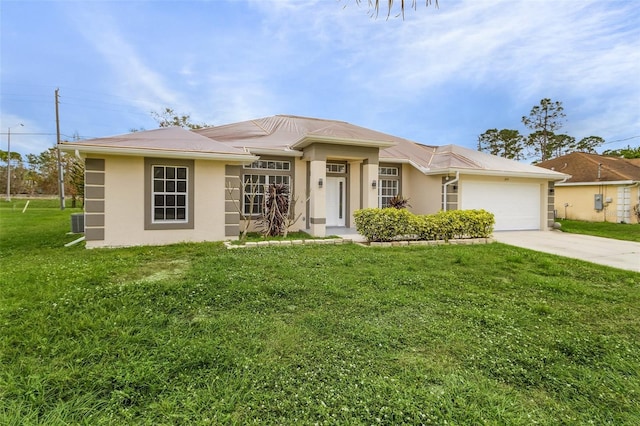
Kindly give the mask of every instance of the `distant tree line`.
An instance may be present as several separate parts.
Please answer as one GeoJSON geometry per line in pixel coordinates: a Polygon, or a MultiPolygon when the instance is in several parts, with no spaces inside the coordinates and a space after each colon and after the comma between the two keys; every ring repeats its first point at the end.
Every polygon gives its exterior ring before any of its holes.
{"type": "Polygon", "coordinates": [[[520,134],[519,130],[509,129],[489,129],[478,137],[478,150],[499,156],[515,160],[523,160],[529,158],[533,158],[535,162],[543,161],[573,152],[584,152],[595,153],[597,147],[605,143],[604,138],[597,136],[588,136],[576,141],[575,137],[557,132],[563,127],[566,116],[561,102],[545,98],[532,108],[528,116],[523,116],[521,122],[532,132],[527,136],[520,134]]]}
{"type": "MultiPolygon", "coordinates": [[[[39,154],[28,154],[24,157],[16,152],[11,152],[10,180],[11,178],[10,191],[12,196],[19,195],[35,196],[40,195],[54,195],[59,193],[58,182],[58,156],[56,147],[52,147],[39,154]]],[[[61,157],[65,186],[65,197],[70,198],[72,203],[71,207],[75,207],[79,202],[81,206],[84,198],[84,161],[68,153],[61,153],[61,157]]],[[[3,164],[0,168],[0,188],[5,190],[1,192],[6,195],[7,181],[7,151],[0,151],[0,160],[3,164]]]]}
{"type": "Polygon", "coordinates": [[[640,159],[640,146],[632,147],[629,144],[626,148],[622,148],[613,150],[604,150],[603,155],[611,156],[620,157],[628,159],[640,159]]]}
{"type": "MultiPolygon", "coordinates": [[[[52,147],[38,154],[28,154],[24,156],[15,151],[11,151],[11,158],[10,177],[11,181],[10,190],[12,196],[18,195],[33,196],[41,195],[48,196],[59,194],[58,179],[58,155],[56,147],[52,147]]],[[[70,153],[62,152],[61,157],[65,188],[65,197],[71,200],[71,208],[84,203],[84,160],[70,153]]],[[[158,127],[168,127],[177,126],[192,130],[210,126],[204,123],[200,124],[192,123],[190,115],[177,113],[171,108],[165,108],[159,112],[152,111],[151,115],[158,123],[158,127]]],[[[6,196],[7,180],[7,151],[0,150],[0,193],[6,196]]],[[[131,129],[131,131],[141,131],[145,129],[131,129]]],[[[73,140],[79,140],[77,133],[73,140]]]]}

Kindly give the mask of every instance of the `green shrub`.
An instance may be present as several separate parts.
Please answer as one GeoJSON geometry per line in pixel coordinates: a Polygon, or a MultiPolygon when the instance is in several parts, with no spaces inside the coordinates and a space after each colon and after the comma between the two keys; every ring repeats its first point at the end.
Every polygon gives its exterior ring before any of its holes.
{"type": "Polygon", "coordinates": [[[410,219],[413,215],[408,211],[403,209],[387,208],[370,208],[358,210],[354,213],[356,228],[360,234],[364,236],[369,241],[390,241],[397,237],[411,233],[410,219]]]}
{"type": "Polygon", "coordinates": [[[479,210],[471,210],[468,211],[474,215],[473,220],[470,221],[469,226],[468,233],[475,236],[475,238],[488,238],[493,232],[494,227],[495,223],[495,216],[491,213],[485,210],[481,209],[479,210]]]}
{"type": "Polygon", "coordinates": [[[463,210],[441,211],[432,215],[415,215],[407,211],[390,208],[381,209],[375,208],[357,210],[354,214],[356,229],[369,241],[391,241],[395,239],[444,240],[467,238],[485,238],[491,235],[495,221],[494,215],[484,210],[463,210]]]}
{"type": "Polygon", "coordinates": [[[413,215],[410,219],[410,223],[412,230],[412,234],[419,240],[436,240],[440,238],[439,234],[440,230],[439,218],[434,215],[413,215]]]}
{"type": "Polygon", "coordinates": [[[494,215],[484,210],[453,210],[449,211],[440,211],[435,215],[438,219],[437,221],[439,225],[440,236],[443,240],[466,238],[485,238],[491,235],[495,221],[494,215]]]}

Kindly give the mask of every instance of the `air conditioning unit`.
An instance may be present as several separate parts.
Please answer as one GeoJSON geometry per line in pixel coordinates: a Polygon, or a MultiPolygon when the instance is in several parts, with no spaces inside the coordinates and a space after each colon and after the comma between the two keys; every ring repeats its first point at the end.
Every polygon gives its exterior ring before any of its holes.
{"type": "Polygon", "coordinates": [[[71,215],[71,232],[76,234],[83,233],[84,233],[85,229],[84,220],[85,216],[84,213],[77,213],[71,215]]]}

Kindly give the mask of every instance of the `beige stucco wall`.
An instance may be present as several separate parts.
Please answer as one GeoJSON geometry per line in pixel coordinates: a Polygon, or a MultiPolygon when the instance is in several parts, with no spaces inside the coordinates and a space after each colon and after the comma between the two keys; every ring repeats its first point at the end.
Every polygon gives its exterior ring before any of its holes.
{"type": "Polygon", "coordinates": [[[144,245],[159,245],[183,242],[218,241],[225,239],[224,182],[224,164],[219,162],[196,160],[194,166],[194,205],[194,229],[164,230],[144,230],[144,159],[140,157],[105,156],[105,230],[104,241],[87,241],[87,248],[144,245]]]}
{"type": "Polygon", "coordinates": [[[592,185],[568,186],[556,185],[555,189],[556,195],[556,209],[558,218],[576,220],[595,222],[621,222],[625,217],[630,219],[629,223],[638,223],[637,219],[632,212],[627,211],[639,202],[639,189],[637,185],[623,185],[592,185]],[[630,202],[627,205],[619,199],[619,188],[629,187],[630,202]],[[594,194],[602,194],[605,201],[603,210],[595,210],[594,200],[594,194]],[[627,209],[626,215],[619,210],[627,209]],[[606,202],[608,198],[611,202],[606,202]]]}
{"type": "Polygon", "coordinates": [[[313,160],[309,162],[309,192],[310,196],[309,205],[309,228],[312,235],[321,237],[325,237],[326,221],[326,188],[327,184],[326,175],[326,160],[313,160]],[[324,183],[321,189],[318,183],[321,178],[324,183]]]}
{"type": "Polygon", "coordinates": [[[349,197],[348,204],[348,220],[347,225],[351,227],[355,227],[354,216],[354,212],[360,209],[362,204],[362,194],[361,161],[351,161],[349,164],[349,189],[348,193],[349,197]]]}
{"type": "Polygon", "coordinates": [[[441,180],[441,176],[435,176],[425,175],[421,172],[410,165],[404,164],[402,168],[402,196],[409,199],[410,211],[416,214],[430,214],[437,213],[441,208],[442,189],[441,180]]]}
{"type": "Polygon", "coordinates": [[[306,162],[300,158],[291,159],[294,163],[294,175],[293,180],[294,192],[294,196],[296,199],[295,205],[293,207],[294,215],[297,220],[289,230],[291,232],[302,230],[306,229],[306,201],[308,197],[308,188],[306,180],[307,167],[306,162]]]}

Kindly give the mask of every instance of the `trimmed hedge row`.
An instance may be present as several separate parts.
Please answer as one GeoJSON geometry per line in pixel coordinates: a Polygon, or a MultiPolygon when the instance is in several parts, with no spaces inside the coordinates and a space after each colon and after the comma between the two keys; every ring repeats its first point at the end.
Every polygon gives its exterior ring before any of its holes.
{"type": "Polygon", "coordinates": [[[388,241],[405,239],[418,240],[443,240],[469,238],[487,238],[492,234],[495,221],[494,215],[484,210],[459,210],[443,211],[430,215],[416,215],[404,209],[386,208],[370,208],[354,211],[356,230],[369,241],[388,241]]]}

